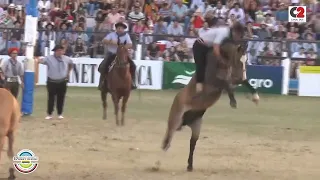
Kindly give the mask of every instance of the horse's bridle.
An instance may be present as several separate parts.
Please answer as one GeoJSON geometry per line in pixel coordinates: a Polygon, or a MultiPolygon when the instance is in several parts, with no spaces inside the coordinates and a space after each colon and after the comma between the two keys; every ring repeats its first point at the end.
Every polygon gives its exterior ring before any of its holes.
{"type": "MultiPolygon", "coordinates": [[[[127,60],[128,61],[122,60],[120,60],[118,56],[117,54],[114,61],[114,64],[111,65],[118,68],[126,68],[129,63],[129,61],[127,60]]],[[[120,48],[126,48],[123,46],[121,47],[117,47],[120,48]]],[[[124,57],[128,59],[129,57],[124,57]]]]}
{"type": "Polygon", "coordinates": [[[118,56],[115,57],[114,66],[120,68],[124,68],[130,63],[127,61],[119,61],[121,60],[117,61],[118,60],[118,56]]]}

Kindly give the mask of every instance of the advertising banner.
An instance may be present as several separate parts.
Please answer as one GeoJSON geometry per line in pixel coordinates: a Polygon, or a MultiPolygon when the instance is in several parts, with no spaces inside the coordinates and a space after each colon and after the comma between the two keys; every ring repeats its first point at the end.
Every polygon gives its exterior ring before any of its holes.
{"type": "MultiPolygon", "coordinates": [[[[279,66],[261,66],[249,65],[251,66],[247,66],[247,77],[250,84],[260,92],[262,93],[281,94],[282,92],[283,71],[283,67],[279,66]]],[[[237,91],[249,91],[244,87],[240,85],[237,89],[237,91]]]]}
{"type": "Polygon", "coordinates": [[[300,96],[305,96],[320,97],[320,66],[300,66],[299,71],[299,75],[298,94],[300,96]]]}
{"type": "MultiPolygon", "coordinates": [[[[100,75],[98,71],[99,64],[101,63],[103,59],[93,58],[73,58],[74,66],[70,76],[68,86],[87,87],[98,87],[100,75]]],[[[163,61],[135,60],[134,61],[137,67],[136,72],[136,84],[139,89],[161,89],[162,83],[162,68],[163,61]]],[[[40,64],[39,67],[39,77],[37,85],[45,85],[47,78],[47,66],[40,64]]]]}
{"type": "Polygon", "coordinates": [[[137,67],[136,72],[136,85],[137,85],[139,89],[143,89],[160,90],[162,87],[162,79],[163,65],[163,61],[140,60],[134,60],[135,63],[137,67]]]}
{"type": "Polygon", "coordinates": [[[195,72],[195,65],[194,63],[176,62],[164,62],[163,65],[163,83],[162,88],[165,89],[178,89],[184,87],[188,84],[195,72]]]}

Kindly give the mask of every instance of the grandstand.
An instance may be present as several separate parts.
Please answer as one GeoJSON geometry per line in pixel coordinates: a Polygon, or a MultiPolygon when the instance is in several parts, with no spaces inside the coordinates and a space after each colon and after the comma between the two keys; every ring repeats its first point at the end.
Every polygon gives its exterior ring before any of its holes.
{"type": "MultiPolygon", "coordinates": [[[[46,54],[45,49],[50,45],[50,41],[63,44],[66,48],[68,55],[76,57],[102,57],[105,52],[105,47],[100,40],[108,33],[114,30],[114,22],[123,21],[129,25],[128,30],[136,44],[144,42],[145,45],[142,52],[142,59],[149,59],[184,62],[193,62],[191,47],[197,35],[208,28],[206,18],[215,16],[224,18],[230,25],[237,20],[247,26],[247,39],[258,39],[251,42],[247,50],[250,64],[272,64],[277,65],[278,63],[268,61],[269,57],[281,57],[281,49],[286,48],[290,50],[290,55],[295,58],[303,58],[298,62],[310,65],[314,64],[312,60],[319,56],[319,45],[315,41],[320,39],[320,32],[319,5],[314,1],[287,1],[245,0],[240,3],[232,0],[226,1],[195,0],[185,1],[180,0],[168,1],[148,0],[143,4],[139,1],[133,2],[130,8],[125,1],[96,1],[92,0],[72,1],[68,0],[64,3],[58,0],[50,1],[39,0],[38,4],[39,16],[37,45],[35,55],[40,56],[46,54]],[[288,23],[288,6],[294,4],[307,5],[307,23],[288,23]],[[304,40],[309,42],[292,42],[287,46],[282,42],[288,40],[293,41],[304,40]],[[156,42],[157,46],[151,46],[152,42],[156,42]]],[[[7,49],[11,47],[18,47],[22,56],[25,52],[25,47],[23,41],[25,10],[25,0],[9,0],[3,1],[0,10],[0,25],[1,31],[0,36],[0,55],[6,55],[7,49]]]]}

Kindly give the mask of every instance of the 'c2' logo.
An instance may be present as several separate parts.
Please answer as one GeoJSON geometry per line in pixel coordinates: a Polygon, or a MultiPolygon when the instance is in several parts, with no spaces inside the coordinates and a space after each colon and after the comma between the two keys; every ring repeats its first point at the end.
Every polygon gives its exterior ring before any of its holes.
{"type": "Polygon", "coordinates": [[[305,9],[303,7],[299,6],[294,6],[296,7],[292,7],[289,12],[290,16],[294,18],[304,18],[305,16],[305,9]]]}

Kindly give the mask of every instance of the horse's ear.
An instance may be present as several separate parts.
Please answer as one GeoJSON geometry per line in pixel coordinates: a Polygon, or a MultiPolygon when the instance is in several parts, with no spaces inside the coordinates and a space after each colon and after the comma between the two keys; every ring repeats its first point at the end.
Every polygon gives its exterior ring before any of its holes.
{"type": "Polygon", "coordinates": [[[127,41],[125,40],[123,44],[126,45],[127,41]]]}

